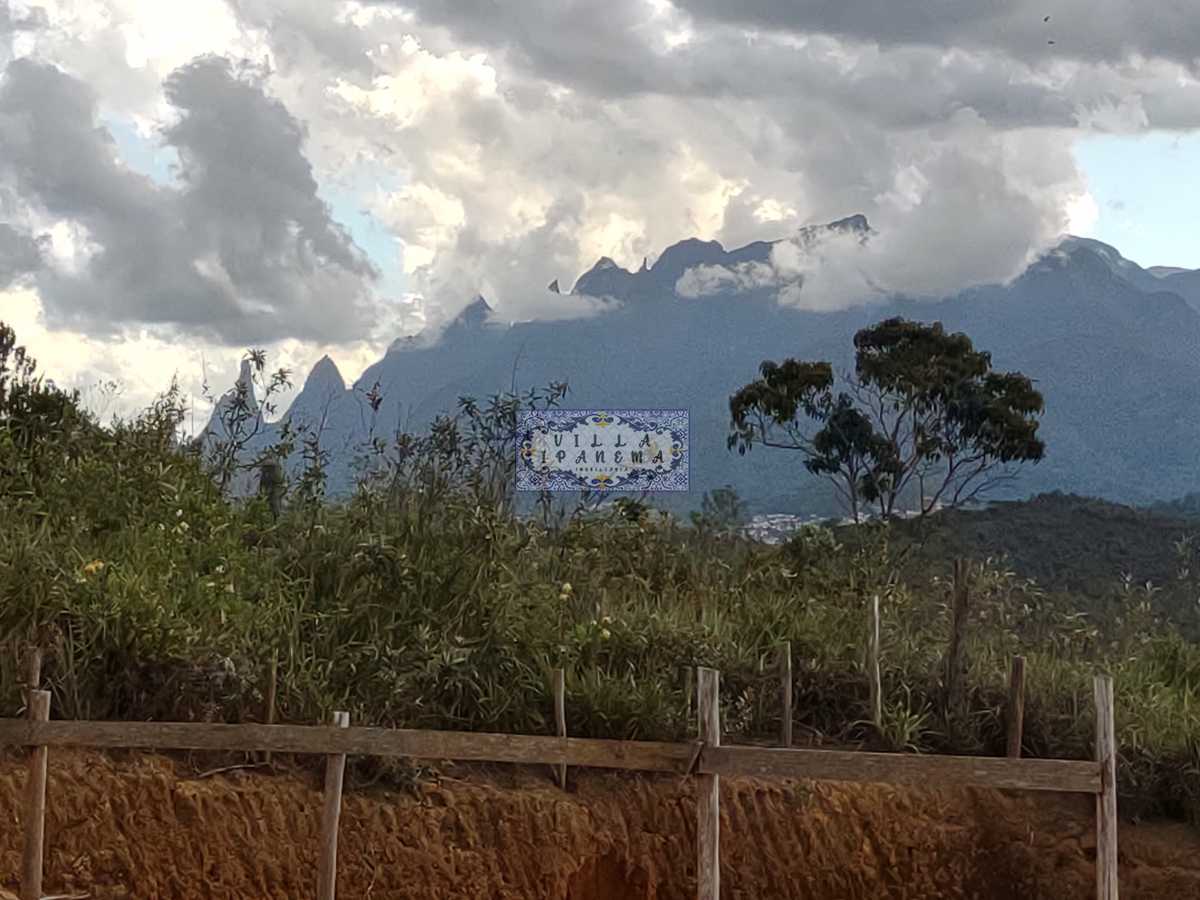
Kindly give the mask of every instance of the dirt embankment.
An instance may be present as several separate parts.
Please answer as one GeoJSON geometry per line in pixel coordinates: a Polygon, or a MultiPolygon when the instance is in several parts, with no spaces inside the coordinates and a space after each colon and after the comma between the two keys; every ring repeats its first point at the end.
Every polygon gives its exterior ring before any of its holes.
{"type": "MultiPolygon", "coordinates": [[[[471,777],[423,787],[422,796],[369,789],[346,795],[339,849],[339,896],[348,898],[614,900],[694,898],[694,802],[687,780],[581,773],[572,792],[563,794],[536,773],[471,777]]],[[[917,791],[883,787],[728,779],[723,782],[722,895],[729,898],[829,900],[942,898],[1080,900],[1094,896],[1091,800],[1085,797],[1011,796],[983,791],[917,791]]],[[[321,804],[318,777],[301,774],[232,773],[200,779],[178,762],[158,756],[54,751],[51,756],[47,829],[47,893],[88,892],[93,898],[311,898],[321,804]]],[[[1200,835],[1184,826],[1142,824],[1122,830],[1122,896],[1139,900],[1174,900],[1200,896],[1200,835]]],[[[15,890],[19,862],[24,760],[0,756],[0,886],[15,890]]]]}

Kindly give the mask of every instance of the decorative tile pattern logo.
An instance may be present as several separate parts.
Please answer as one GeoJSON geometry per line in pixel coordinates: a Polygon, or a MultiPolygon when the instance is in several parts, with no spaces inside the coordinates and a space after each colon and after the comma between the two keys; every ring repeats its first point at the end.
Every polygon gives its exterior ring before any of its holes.
{"type": "Polygon", "coordinates": [[[582,490],[641,491],[688,491],[689,466],[689,425],[687,409],[635,409],[579,410],[550,409],[523,412],[517,427],[517,491],[578,491],[582,490]]]}

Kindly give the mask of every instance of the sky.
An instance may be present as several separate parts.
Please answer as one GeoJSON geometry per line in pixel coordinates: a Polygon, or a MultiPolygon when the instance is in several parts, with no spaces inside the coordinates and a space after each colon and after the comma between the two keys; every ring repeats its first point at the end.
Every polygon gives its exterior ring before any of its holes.
{"type": "Polygon", "coordinates": [[[1105,240],[1142,265],[1200,266],[1200,246],[1188,233],[1200,196],[1200,19],[1183,0],[1147,5],[1124,0],[822,0],[518,0],[201,0],[163,4],[138,0],[0,0],[0,311],[50,375],[123,415],[148,402],[176,376],[203,416],[206,396],[229,386],[247,347],[260,347],[302,377],[326,353],[351,381],[399,336],[442,324],[481,294],[505,322],[602,314],[603,298],[566,297],[546,290],[554,278],[567,287],[602,255],[633,269],[685,236],[721,240],[726,246],[789,237],[803,226],[864,212],[877,232],[866,251],[855,241],[831,245],[812,260],[785,246],[768,277],[804,271],[805,291],[779,294],[781,301],[835,309],[872,290],[934,296],[1013,277],[1067,232],[1105,240]]]}
{"type": "Polygon", "coordinates": [[[1105,135],[1082,138],[1076,145],[1075,154],[1095,204],[1095,219],[1087,235],[1119,248],[1124,256],[1145,267],[1160,265],[1200,269],[1200,241],[1196,237],[1197,211],[1200,207],[1200,133],[1149,132],[1137,135],[1105,135]]]}

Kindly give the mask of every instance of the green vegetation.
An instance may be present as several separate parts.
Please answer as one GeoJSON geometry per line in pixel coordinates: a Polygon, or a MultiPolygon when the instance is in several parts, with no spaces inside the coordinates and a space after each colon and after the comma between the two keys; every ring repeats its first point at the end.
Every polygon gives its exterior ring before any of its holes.
{"type": "Polygon", "coordinates": [[[913,520],[895,523],[896,533],[917,543],[908,568],[911,575],[955,557],[1003,556],[1015,571],[1036,581],[1041,587],[1094,612],[1104,609],[1115,614],[1111,604],[1120,594],[1115,585],[1137,586],[1154,585],[1155,607],[1190,638],[1200,638],[1200,588],[1196,581],[1200,568],[1195,559],[1200,523],[1169,514],[1161,508],[1142,510],[1094,499],[1052,492],[1019,502],[997,502],[984,509],[943,510],[927,527],[913,520]]]}
{"type": "MultiPolygon", "coordinates": [[[[553,729],[547,675],[557,665],[567,668],[569,728],[576,735],[678,740],[691,732],[684,667],[699,664],[721,669],[725,727],[739,740],[776,734],[778,686],[770,670],[778,643],[793,642],[797,732],[830,743],[944,752],[1001,753],[1007,660],[1018,651],[1029,659],[1026,746],[1030,755],[1088,757],[1092,740],[1091,676],[1101,666],[1116,677],[1124,808],[1200,819],[1200,651],[1160,618],[1159,592],[1113,582],[1101,599],[1051,591],[982,556],[973,570],[967,715],[952,723],[942,714],[942,660],[948,640],[948,560],[927,559],[916,575],[894,579],[903,529],[872,524],[844,533],[809,527],[783,547],[756,546],[728,534],[740,512],[734,496],[713,496],[696,522],[685,525],[636,501],[557,508],[545,497],[533,517],[517,518],[512,509],[509,425],[521,405],[555,403],[562,389],[464,404],[423,436],[402,435],[364,449],[360,489],[342,503],[321,499],[321,452],[287,490],[277,519],[265,497],[230,500],[200,449],[177,440],[183,410],[173,391],[138,418],[101,427],[71,396],[41,382],[9,336],[0,349],[0,707],[10,716],[20,707],[19,653],[30,641],[46,649],[45,673],[59,718],[259,721],[269,660],[278,653],[280,720],[315,723],[339,707],[363,724],[544,733],[553,729]],[[863,656],[867,598],[883,596],[884,723],[878,734],[870,725],[863,656]]],[[[1186,571],[1171,580],[1171,591],[1192,577],[1186,571]]]]}

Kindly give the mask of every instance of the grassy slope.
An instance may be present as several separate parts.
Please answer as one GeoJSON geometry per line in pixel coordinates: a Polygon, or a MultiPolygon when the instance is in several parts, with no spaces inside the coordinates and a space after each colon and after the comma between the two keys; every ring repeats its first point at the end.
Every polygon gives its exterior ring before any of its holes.
{"type": "Polygon", "coordinates": [[[1142,510],[1090,498],[1061,494],[1044,494],[1027,501],[1000,502],[981,510],[950,510],[937,515],[926,535],[915,522],[899,523],[900,532],[924,543],[917,555],[919,565],[941,565],[955,557],[975,558],[1004,557],[1017,574],[1037,580],[1044,588],[1095,597],[1106,595],[1126,575],[1137,585],[1149,581],[1162,586],[1176,577],[1178,565],[1174,544],[1187,534],[1200,533],[1200,523],[1156,510],[1142,510]]]}

